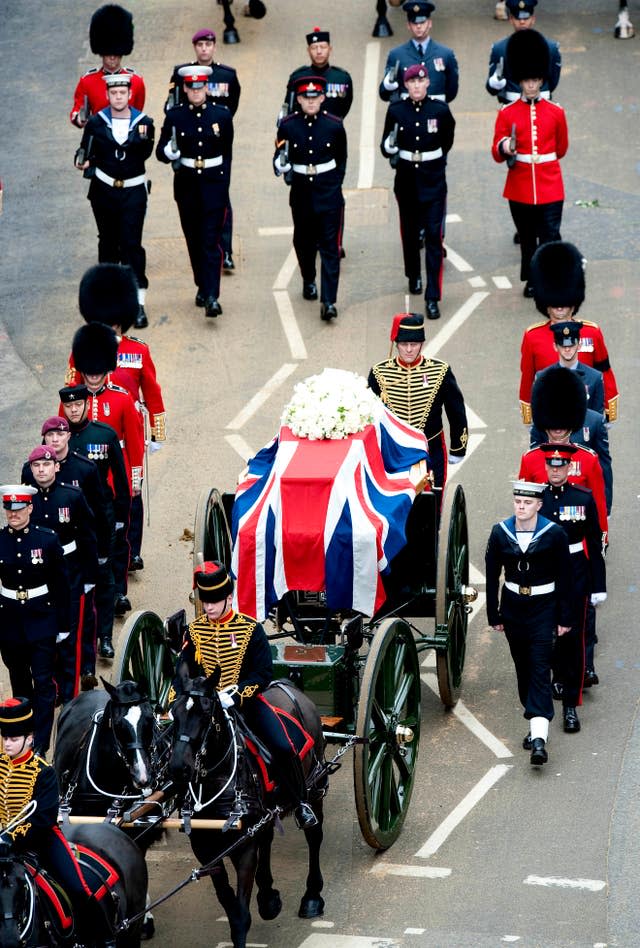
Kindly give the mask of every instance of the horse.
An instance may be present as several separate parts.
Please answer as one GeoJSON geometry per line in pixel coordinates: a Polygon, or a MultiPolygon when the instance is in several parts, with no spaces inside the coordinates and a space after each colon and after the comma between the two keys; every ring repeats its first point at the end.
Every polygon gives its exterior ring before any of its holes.
{"type": "MultiPolygon", "coordinates": [[[[169,772],[176,785],[184,789],[184,802],[187,809],[196,809],[196,816],[224,818],[232,822],[237,814],[243,819],[241,832],[261,819],[278,794],[266,789],[261,762],[251,750],[252,739],[235,713],[223,710],[217,691],[220,675],[219,667],[208,677],[189,678],[183,665],[178,672],[175,685],[176,699],[171,709],[174,722],[173,741],[169,772]]],[[[210,871],[215,892],[228,918],[234,948],[245,948],[251,919],[249,907],[254,880],[258,888],[257,902],[260,915],[265,921],[276,918],[282,907],[280,893],[273,886],[270,862],[274,821],[268,821],[264,827],[239,845],[230,855],[237,877],[235,894],[220,855],[228,845],[229,836],[192,828],[190,839],[193,852],[202,866],[221,858],[210,871]]],[[[280,685],[276,682],[263,693],[268,702],[294,717],[313,738],[313,749],[302,762],[307,785],[311,786],[310,803],[318,820],[317,826],[304,830],[308,849],[308,874],[298,913],[303,919],[323,915],[324,901],[321,895],[323,884],[319,858],[323,834],[323,799],[327,784],[322,727],[317,709],[310,699],[287,682],[280,685]]],[[[290,809],[291,801],[282,801],[285,809],[290,809]]]]}
{"type": "MultiPolygon", "coordinates": [[[[66,894],[51,876],[38,868],[32,853],[24,856],[15,852],[9,830],[16,829],[28,809],[0,835],[0,944],[5,948],[71,948],[78,943],[79,932],[74,929],[73,906],[66,894]]],[[[64,835],[77,847],[77,856],[82,864],[85,877],[94,892],[105,886],[108,893],[102,897],[103,910],[116,928],[125,918],[141,917],[115,935],[116,948],[139,948],[147,886],[147,871],[144,858],[138,847],[123,833],[111,824],[71,827],[64,835]]],[[[86,945],[103,945],[105,941],[91,942],[85,941],[86,945]]]]}
{"type": "MultiPolygon", "coordinates": [[[[231,10],[232,0],[217,0],[218,4],[223,7],[223,17],[225,25],[223,36],[223,42],[226,44],[236,44],[240,42],[239,34],[235,26],[235,19],[231,10]]],[[[249,0],[245,4],[242,11],[244,16],[256,19],[261,19],[266,15],[267,9],[262,0],[249,0]]]]}

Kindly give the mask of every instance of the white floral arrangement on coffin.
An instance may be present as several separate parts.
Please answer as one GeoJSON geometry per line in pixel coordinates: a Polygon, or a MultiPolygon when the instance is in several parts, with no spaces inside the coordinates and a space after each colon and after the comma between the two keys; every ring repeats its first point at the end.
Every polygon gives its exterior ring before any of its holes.
{"type": "Polygon", "coordinates": [[[362,431],[375,420],[380,410],[380,402],[363,377],[346,370],[327,368],[321,374],[312,376],[295,385],[293,396],[285,407],[281,419],[281,424],[289,427],[295,436],[311,440],[342,439],[362,431]]]}

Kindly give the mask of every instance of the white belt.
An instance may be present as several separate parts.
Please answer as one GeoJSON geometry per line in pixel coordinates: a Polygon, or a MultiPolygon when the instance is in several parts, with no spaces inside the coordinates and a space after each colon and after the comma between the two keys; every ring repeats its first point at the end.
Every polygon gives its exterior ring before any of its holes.
{"type": "Polygon", "coordinates": [[[571,554],[584,552],[584,547],[582,542],[577,543],[569,544],[569,551],[571,554]]]}
{"type": "Polygon", "coordinates": [[[431,99],[438,100],[444,102],[446,102],[446,96],[443,92],[443,94],[428,94],[428,98],[431,99]]]}
{"type": "Polygon", "coordinates": [[[128,188],[144,184],[146,180],[145,174],[140,175],[129,179],[119,179],[113,178],[107,175],[98,168],[95,168],[95,176],[108,185],[115,188],[128,188]]]}
{"type": "MultiPolygon", "coordinates": [[[[522,92],[509,91],[504,93],[504,97],[507,101],[512,102],[516,101],[522,98],[522,92]]],[[[543,99],[550,100],[551,94],[547,89],[543,91],[539,92],[539,98],[543,99]]]]}
{"type": "Polygon", "coordinates": [[[5,598],[23,602],[31,598],[34,598],[42,596],[48,593],[48,586],[45,584],[40,586],[29,589],[13,590],[2,586],[0,589],[0,594],[5,598]]]}
{"type": "Polygon", "coordinates": [[[412,152],[405,150],[399,150],[398,154],[399,158],[409,161],[416,162],[425,162],[441,158],[443,155],[442,149],[439,148],[434,150],[426,152],[412,152]]]}
{"type": "Polygon", "coordinates": [[[510,582],[505,582],[504,584],[506,588],[515,593],[524,596],[534,596],[548,594],[554,592],[555,588],[555,583],[553,582],[536,586],[518,586],[517,584],[510,582]]]}
{"type": "Polygon", "coordinates": [[[207,168],[214,167],[221,165],[223,161],[223,156],[217,156],[212,158],[192,158],[180,157],[180,164],[186,167],[199,170],[207,168]]]}
{"type": "Polygon", "coordinates": [[[545,163],[557,160],[557,154],[554,152],[544,154],[516,154],[516,160],[523,163],[532,164],[545,163]]]}
{"type": "Polygon", "coordinates": [[[75,540],[62,546],[64,556],[73,552],[77,549],[77,545],[75,540]]]}
{"type": "Polygon", "coordinates": [[[292,168],[295,173],[311,176],[327,172],[336,168],[336,161],[333,159],[330,161],[318,164],[311,164],[307,165],[303,164],[293,164],[292,168]]]}

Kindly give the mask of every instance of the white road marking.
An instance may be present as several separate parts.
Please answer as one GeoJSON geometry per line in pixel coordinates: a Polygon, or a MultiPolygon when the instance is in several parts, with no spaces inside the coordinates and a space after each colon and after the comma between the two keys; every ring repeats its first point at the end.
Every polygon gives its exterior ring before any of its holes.
{"type": "Polygon", "coordinates": [[[304,940],[297,948],[400,948],[399,942],[390,939],[378,936],[373,938],[363,936],[341,935],[333,933],[329,935],[317,934],[314,933],[304,940]]]}
{"type": "Polygon", "coordinates": [[[484,585],[486,581],[486,576],[470,563],[469,568],[469,580],[472,585],[484,585]]]}
{"type": "Polygon", "coordinates": [[[474,269],[472,265],[468,263],[465,259],[450,247],[445,241],[444,245],[447,251],[447,261],[456,269],[460,272],[470,272],[474,269]]]}
{"type": "MultiPolygon", "coordinates": [[[[480,722],[460,699],[451,711],[469,731],[479,740],[499,759],[509,758],[513,757],[512,752],[480,722]]],[[[426,672],[421,674],[421,679],[435,694],[439,695],[437,676],[432,673],[426,672]]]]}
{"type": "Polygon", "coordinates": [[[240,435],[225,435],[225,439],[229,445],[233,448],[243,461],[247,462],[251,458],[254,456],[255,452],[240,435]]]}
{"type": "Polygon", "coordinates": [[[424,934],[427,930],[423,928],[406,928],[403,934],[408,935],[414,934],[419,935],[424,934]]]}
{"type": "Polygon", "coordinates": [[[512,767],[512,765],[499,764],[491,768],[487,773],[451,812],[415,855],[416,858],[428,858],[434,854],[446,840],[453,831],[484,796],[512,767]]]}
{"type": "Polygon", "coordinates": [[[530,875],[523,880],[523,884],[547,887],[554,887],[580,889],[586,890],[594,892],[601,891],[606,885],[605,881],[579,878],[573,879],[558,877],[542,877],[535,875],[530,875]]]}
{"type": "Polygon", "coordinates": [[[513,935],[506,935],[501,938],[501,941],[511,943],[521,940],[521,936],[513,935]]]}
{"type": "Polygon", "coordinates": [[[335,923],[331,921],[321,919],[317,919],[311,923],[311,927],[318,928],[322,928],[329,929],[335,927],[335,923]]]}
{"type": "Polygon", "coordinates": [[[482,276],[476,276],[469,278],[468,283],[474,288],[478,289],[486,286],[486,282],[482,276]]]}
{"type": "Polygon", "coordinates": [[[484,429],[488,427],[485,422],[467,405],[465,405],[466,410],[468,429],[484,429]]]}
{"type": "Polygon", "coordinates": [[[457,214],[453,213],[451,214],[447,214],[445,219],[447,224],[452,223],[460,223],[463,219],[457,214]]]}
{"type": "Polygon", "coordinates": [[[288,226],[264,227],[258,227],[258,235],[265,237],[277,236],[292,235],[293,233],[293,225],[286,225],[288,226]]]}
{"type": "Polygon", "coordinates": [[[286,380],[298,367],[294,364],[284,364],[249,401],[233,420],[226,425],[226,430],[240,430],[250,419],[268,400],[271,396],[286,380]]]}
{"type": "Polygon", "coordinates": [[[305,344],[296,319],[290,296],[286,290],[274,290],[273,294],[284,333],[287,340],[292,358],[302,360],[307,359],[307,352],[305,344]]]}
{"type": "Polygon", "coordinates": [[[507,276],[499,276],[501,275],[492,277],[495,286],[499,289],[510,289],[513,285],[507,276]]]}
{"type": "Polygon", "coordinates": [[[425,866],[416,866],[379,862],[374,864],[370,871],[372,874],[381,875],[391,875],[421,878],[445,878],[451,875],[452,870],[448,868],[425,866]]]}
{"type": "Polygon", "coordinates": [[[366,47],[362,97],[362,105],[360,126],[359,163],[357,189],[367,189],[372,187],[373,181],[377,146],[375,128],[375,108],[371,105],[376,102],[379,69],[380,51],[380,43],[369,42],[366,47]]]}
{"type": "Polygon", "coordinates": [[[478,306],[491,294],[487,291],[475,291],[447,322],[442,328],[425,346],[423,350],[424,354],[430,357],[434,357],[446,343],[473,313],[478,306]]]}
{"type": "Polygon", "coordinates": [[[297,267],[297,260],[294,249],[292,247],[274,282],[272,290],[286,290],[291,279],[297,267]]]}

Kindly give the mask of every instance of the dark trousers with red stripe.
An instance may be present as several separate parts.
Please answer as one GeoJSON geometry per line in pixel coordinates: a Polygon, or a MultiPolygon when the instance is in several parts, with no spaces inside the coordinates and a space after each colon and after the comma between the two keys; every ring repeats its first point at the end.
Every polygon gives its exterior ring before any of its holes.
{"type": "MultiPolygon", "coordinates": [[[[242,712],[249,727],[258,738],[265,744],[272,754],[273,765],[278,782],[295,805],[305,800],[307,792],[302,767],[299,756],[299,748],[295,746],[283,722],[272,706],[263,697],[259,696],[248,702],[242,712]]],[[[299,733],[301,745],[306,736],[301,726],[292,725],[296,728],[296,737],[299,733]]]]}
{"type": "Polygon", "coordinates": [[[405,274],[410,281],[421,277],[420,244],[420,233],[424,230],[425,263],[426,269],[425,300],[439,301],[442,296],[442,286],[444,255],[443,248],[443,222],[446,210],[446,188],[442,194],[427,200],[416,200],[414,196],[396,193],[399,212],[405,274]]]}
{"type": "Polygon", "coordinates": [[[312,283],[316,281],[316,257],[319,252],[321,264],[321,277],[320,298],[324,304],[336,304],[340,270],[340,246],[344,204],[337,204],[333,208],[316,209],[310,201],[291,202],[291,209],[294,229],[293,242],[303,282],[312,283]]]}
{"type": "Polygon", "coordinates": [[[584,675],[585,659],[585,628],[587,601],[587,595],[576,595],[572,607],[572,621],[570,631],[557,638],[553,658],[553,669],[554,679],[563,684],[562,701],[564,707],[575,707],[582,704],[582,687],[584,675]]]}
{"type": "Polygon", "coordinates": [[[50,873],[63,888],[74,904],[83,904],[91,895],[91,891],[82,873],[81,867],[78,863],[68,842],[58,827],[53,827],[39,837],[42,841],[38,848],[38,859],[41,866],[50,873]]]}
{"type": "Polygon", "coordinates": [[[22,696],[32,699],[35,719],[34,747],[43,754],[48,750],[53,726],[56,693],[55,678],[55,649],[56,627],[55,622],[44,617],[41,621],[42,626],[46,628],[48,622],[52,626],[51,631],[46,637],[39,636],[34,640],[30,640],[20,628],[19,621],[12,625],[6,630],[8,634],[0,640],[0,655],[9,672],[13,697],[22,696]]]}
{"type": "Polygon", "coordinates": [[[85,596],[83,590],[83,585],[73,586],[71,604],[71,631],[68,637],[56,645],[56,680],[59,700],[64,704],[68,702],[78,694],[81,662],[82,632],[84,624],[85,596]]]}

